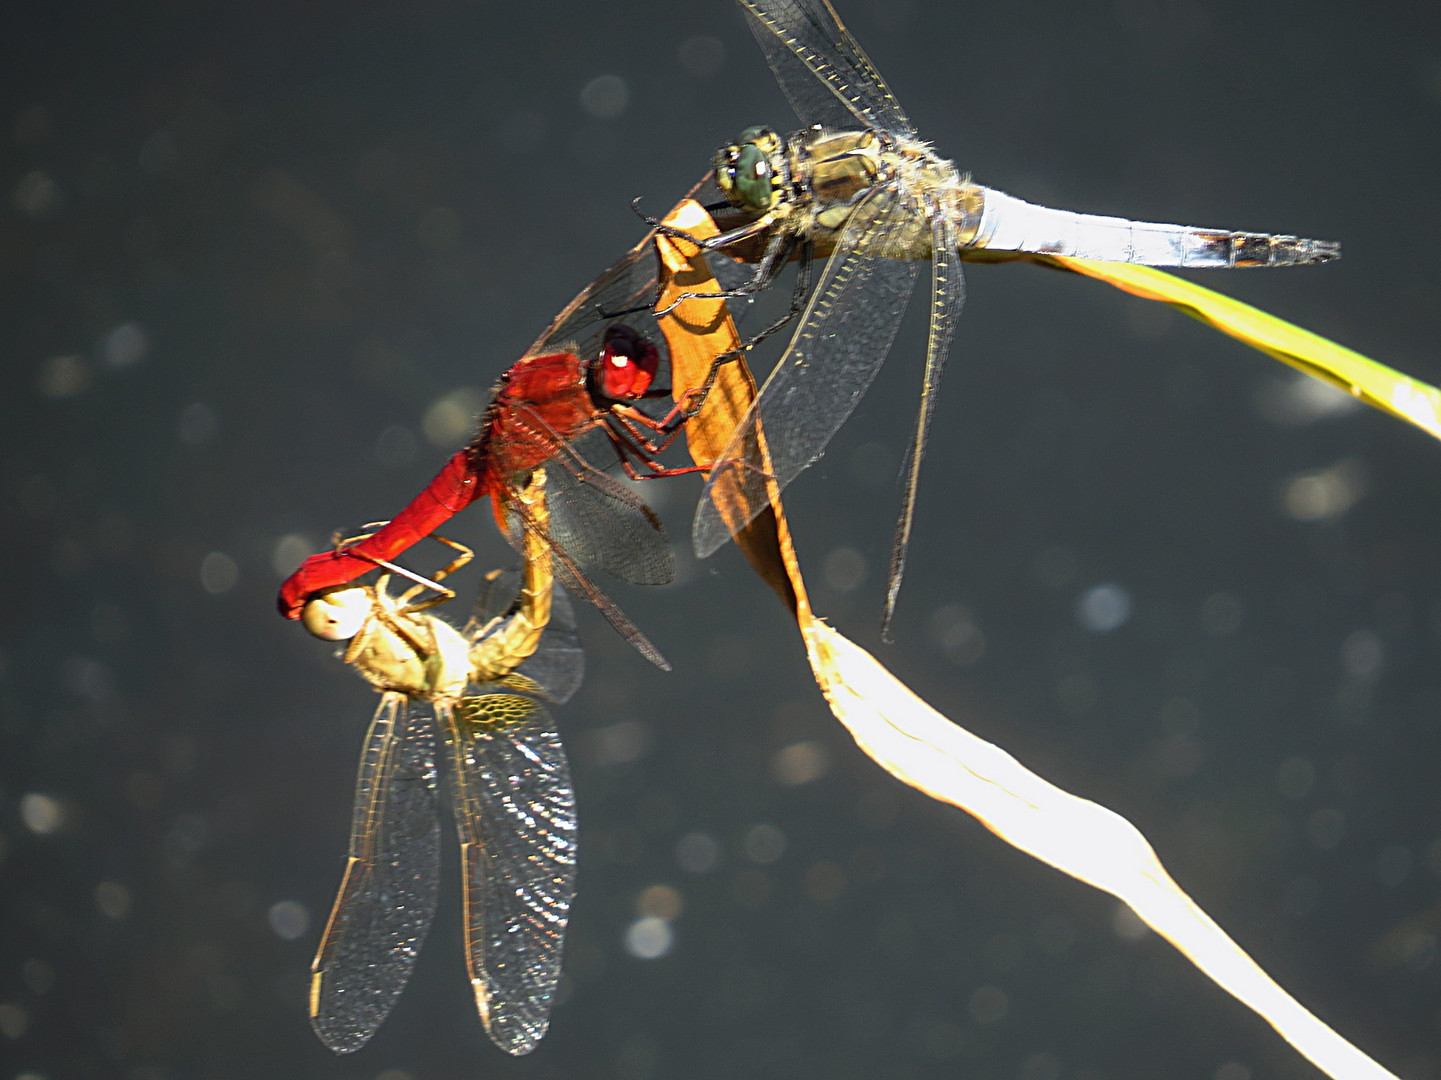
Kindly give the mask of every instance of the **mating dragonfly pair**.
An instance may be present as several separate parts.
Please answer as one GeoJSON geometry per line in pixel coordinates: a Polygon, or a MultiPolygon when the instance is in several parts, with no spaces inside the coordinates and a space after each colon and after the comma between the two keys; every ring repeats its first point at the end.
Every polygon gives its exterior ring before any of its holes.
{"type": "MultiPolygon", "coordinates": [[[[821,455],[885,361],[923,263],[930,262],[929,333],[920,404],[902,474],[902,494],[883,607],[883,628],[895,609],[916,511],[918,484],[944,363],[964,297],[961,261],[1003,253],[1072,256],[1161,267],[1256,267],[1320,263],[1339,257],[1337,244],[1295,237],[1133,221],[1039,207],[975,183],[921,140],[891,91],[827,0],[738,0],[773,72],[804,126],[790,135],[752,127],[715,156],[719,233],[700,245],[753,265],[749,275],[724,292],[687,294],[744,300],[771,286],[790,262],[798,261],[789,343],[731,443],[712,463],[692,528],[696,553],[708,556],[748,522],[721,510],[720,490],[742,493],[724,503],[759,508],[821,455]],[[808,266],[824,255],[829,259],[812,290],[808,266]]],[[[582,293],[500,381],[475,437],[399,515],[374,534],[308,559],[281,587],[281,612],[292,619],[366,572],[391,561],[473,501],[489,496],[497,523],[515,547],[593,605],[646,657],[664,669],[664,657],[591,580],[597,568],[632,584],[661,584],[674,577],[674,557],[656,515],[612,474],[617,465],[633,478],[665,478],[701,468],[663,465],[660,456],[703,405],[708,385],[693,388],[660,418],[642,407],[670,391],[654,386],[663,357],[636,317],[654,315],[656,273],[650,247],[642,243],[582,293]],[[544,488],[541,510],[527,493],[544,488]]],[[[534,841],[530,825],[470,796],[503,778],[523,789],[542,772],[570,798],[558,744],[546,726],[543,741],[554,753],[520,751],[494,761],[455,749],[489,731],[492,718],[465,686],[492,684],[474,667],[447,668],[440,645],[421,635],[401,636],[400,650],[453,673],[457,683],[390,684],[360,662],[354,643],[346,655],[386,694],[362,762],[349,868],[316,965],[311,1017],[323,1040],[338,1052],[356,1049],[374,1033],[403,985],[432,909],[393,880],[385,887],[376,808],[388,781],[435,790],[423,737],[397,719],[400,699],[433,700],[454,776],[453,803],[466,857],[468,954],[482,1018],[496,1044],[514,1053],[528,1052],[543,1033],[556,977],[574,864],[543,860],[546,886],[512,857],[534,841]],[[545,933],[533,933],[537,898],[545,896],[545,933]],[[487,952],[487,934],[523,947],[487,952]],[[380,910],[390,897],[406,910],[388,919],[380,910]]],[[[368,590],[370,640],[388,640],[408,618],[433,628],[446,623],[383,598],[383,588],[368,590]]],[[[387,805],[413,817],[400,835],[415,833],[426,797],[404,796],[387,805]]],[[[573,855],[573,830],[541,829],[573,855]]]]}

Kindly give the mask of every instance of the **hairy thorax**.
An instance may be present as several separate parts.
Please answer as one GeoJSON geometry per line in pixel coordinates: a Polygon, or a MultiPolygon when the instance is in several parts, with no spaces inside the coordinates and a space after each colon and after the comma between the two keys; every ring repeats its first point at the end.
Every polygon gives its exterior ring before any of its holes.
{"type": "Polygon", "coordinates": [[[961,227],[969,216],[979,217],[979,189],[961,176],[951,162],[937,155],[929,143],[870,130],[831,134],[806,132],[792,138],[789,149],[794,195],[787,225],[805,238],[824,243],[844,229],[857,207],[877,188],[887,188],[901,204],[886,223],[888,234],[879,252],[889,258],[928,259],[931,255],[931,218],[938,214],[961,227]]]}

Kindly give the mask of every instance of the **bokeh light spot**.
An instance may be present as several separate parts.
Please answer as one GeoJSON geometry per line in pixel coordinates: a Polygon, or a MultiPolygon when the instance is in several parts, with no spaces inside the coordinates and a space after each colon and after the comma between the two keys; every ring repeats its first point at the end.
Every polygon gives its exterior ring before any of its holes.
{"type": "Polygon", "coordinates": [[[292,941],[299,939],[307,932],[310,924],[309,910],[300,902],[293,900],[282,900],[272,905],[267,912],[268,923],[275,934],[283,940],[292,941]]]}
{"type": "Polygon", "coordinates": [[[639,892],[635,902],[636,915],[653,917],[671,921],[679,917],[684,907],[683,897],[673,886],[658,883],[639,892]]]}
{"type": "Polygon", "coordinates": [[[627,928],[624,938],[624,945],[629,954],[640,959],[652,960],[666,956],[672,949],[674,944],[674,933],[668,920],[654,916],[645,916],[636,920],[627,928]]]}
{"type": "Polygon", "coordinates": [[[190,446],[198,446],[213,440],[219,432],[219,422],[216,413],[209,405],[201,402],[194,402],[184,407],[178,416],[176,429],[178,438],[181,443],[190,446]]]}
{"type": "Polygon", "coordinates": [[[824,746],[816,740],[804,740],[789,745],[776,752],[771,761],[770,769],[772,777],[778,784],[795,787],[815,781],[825,775],[829,767],[829,757],[824,746]]]}
{"type": "Polygon", "coordinates": [[[296,569],[303,560],[316,550],[315,543],[302,534],[290,533],[279,538],[272,547],[271,560],[272,567],[277,577],[286,577],[296,569]]]}
{"type": "Polygon", "coordinates": [[[474,427],[476,419],[485,408],[489,397],[482,391],[473,387],[460,387],[435,400],[427,409],[422,419],[421,428],[427,440],[438,449],[458,449],[468,438],[474,427]]]}
{"type": "Polygon", "coordinates": [[[400,469],[412,463],[419,455],[420,443],[415,434],[405,425],[393,424],[386,427],[377,438],[373,454],[378,464],[387,469],[400,469]]]}
{"type": "Polygon", "coordinates": [[[743,841],[743,849],[747,858],[756,863],[764,865],[778,861],[785,851],[786,841],[784,834],[779,828],[768,824],[760,824],[753,827],[747,832],[743,841]]]}
{"type": "Polygon", "coordinates": [[[224,552],[212,551],[203,558],[200,568],[200,580],[203,588],[209,595],[219,595],[231,591],[238,583],[238,567],[234,559],[224,552]]]}
{"type": "Polygon", "coordinates": [[[139,323],[127,322],[114,327],[104,338],[101,345],[101,351],[106,363],[111,367],[122,368],[131,366],[144,358],[150,348],[149,335],[139,323]]]}
{"type": "Polygon", "coordinates": [[[91,374],[89,366],[83,358],[77,355],[67,354],[50,357],[41,363],[36,380],[37,391],[44,397],[58,399],[74,396],[82,392],[90,386],[91,374]]]}
{"type": "Polygon", "coordinates": [[[945,605],[935,612],[930,621],[931,637],[939,649],[953,662],[962,666],[969,666],[981,658],[986,648],[986,637],[977,624],[970,610],[961,605],[945,605]]]}
{"type": "Polygon", "coordinates": [[[724,67],[726,56],[723,43],[715,37],[700,35],[686,39],[678,48],[676,55],[681,67],[689,74],[698,78],[708,78],[716,74],[724,67]]]}
{"type": "Polygon", "coordinates": [[[697,874],[709,873],[719,865],[721,851],[719,843],[709,834],[702,832],[691,832],[682,837],[677,843],[675,849],[675,858],[678,865],[687,872],[697,874]]]}
{"type": "Polygon", "coordinates": [[[1303,799],[1311,790],[1317,777],[1314,765],[1309,760],[1299,757],[1292,757],[1282,762],[1277,775],[1277,787],[1280,793],[1287,798],[1294,800],[1303,799]]]}
{"type": "Polygon", "coordinates": [[[1111,923],[1113,932],[1122,939],[1128,941],[1138,941],[1146,937],[1150,930],[1146,923],[1139,917],[1129,905],[1122,903],[1117,903],[1112,910],[1112,918],[1111,923]]]}
{"type": "Polygon", "coordinates": [[[1129,621],[1132,611],[1132,603],[1130,595],[1126,589],[1115,583],[1102,583],[1087,589],[1078,599],[1075,612],[1077,621],[1084,630],[1097,634],[1109,634],[1119,629],[1129,621]]]}
{"type": "Polygon", "coordinates": [[[38,792],[30,792],[21,796],[19,810],[22,823],[34,834],[44,836],[59,832],[66,824],[66,810],[62,801],[50,795],[38,792]]]}
{"type": "Polygon", "coordinates": [[[1364,494],[1368,483],[1367,473],[1363,466],[1353,459],[1344,459],[1329,468],[1298,474],[1289,479],[1283,486],[1281,502],[1284,512],[1296,521],[1315,522],[1333,520],[1348,512],[1364,494]]]}
{"type": "Polygon", "coordinates": [[[116,921],[126,919],[133,905],[133,897],[130,889],[120,882],[106,880],[99,883],[95,890],[95,901],[97,909],[107,918],[116,921]]]}
{"type": "Polygon", "coordinates": [[[1009,999],[1004,991],[994,986],[984,986],[979,988],[970,995],[967,1005],[969,1014],[976,1023],[986,1025],[993,1024],[1003,1019],[1009,1011],[1009,999]]]}
{"type": "Polygon", "coordinates": [[[579,96],[580,105],[587,114],[598,119],[615,119],[625,112],[629,99],[629,89],[624,79],[615,75],[603,75],[590,80],[582,89],[579,96]]]}
{"type": "Polygon", "coordinates": [[[828,586],[839,593],[849,592],[860,586],[866,578],[867,568],[864,557],[858,552],[848,547],[841,547],[830,551],[822,562],[822,574],[828,586]]]}
{"type": "Polygon", "coordinates": [[[627,764],[638,760],[649,751],[651,744],[651,730],[642,722],[628,719],[593,730],[589,735],[593,759],[596,764],[603,767],[627,764]]]}
{"type": "Polygon", "coordinates": [[[1219,638],[1228,636],[1236,632],[1243,622],[1244,610],[1239,597],[1233,593],[1222,591],[1208,596],[1203,602],[1200,609],[1200,622],[1205,633],[1210,637],[1219,638]]]}

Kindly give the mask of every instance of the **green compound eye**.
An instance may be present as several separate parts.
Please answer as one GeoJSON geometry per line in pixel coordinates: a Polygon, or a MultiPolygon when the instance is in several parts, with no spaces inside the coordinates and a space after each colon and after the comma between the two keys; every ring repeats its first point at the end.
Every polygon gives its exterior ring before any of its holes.
{"type": "Polygon", "coordinates": [[[770,209],[776,196],[771,183],[772,172],[768,158],[762,150],[752,142],[739,147],[730,170],[735,194],[744,208],[754,211],[764,211],[770,209]]]}

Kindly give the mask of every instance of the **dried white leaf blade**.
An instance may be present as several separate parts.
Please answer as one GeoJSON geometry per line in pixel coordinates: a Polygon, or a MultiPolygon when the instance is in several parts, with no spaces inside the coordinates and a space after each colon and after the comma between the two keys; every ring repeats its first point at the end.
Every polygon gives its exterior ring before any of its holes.
{"type": "Polygon", "coordinates": [[[1334,1080],[1397,1080],[1393,1075],[1331,1029],[1282,989],[1173,881],[1142,834],[1123,817],[1095,803],[1067,793],[1024,767],[1011,755],[960,727],[930,707],[865,651],[818,620],[802,620],[811,666],[832,710],[867,754],[903,782],[969,812],[1003,839],[1031,855],[1126,902],[1145,923],[1168,940],[1219,985],[1268,1021],[1294,1048],[1334,1080]]]}

